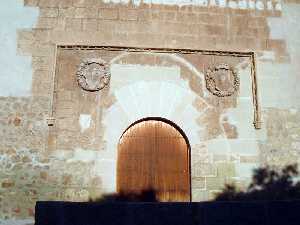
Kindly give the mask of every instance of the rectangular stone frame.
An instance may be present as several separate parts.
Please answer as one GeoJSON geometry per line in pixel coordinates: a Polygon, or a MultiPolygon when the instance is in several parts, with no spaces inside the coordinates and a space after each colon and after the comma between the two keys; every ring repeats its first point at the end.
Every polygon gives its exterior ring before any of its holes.
{"type": "Polygon", "coordinates": [[[262,125],[260,105],[258,97],[257,73],[256,68],[256,54],[253,52],[216,51],[209,50],[187,49],[180,49],[158,48],[148,48],[134,47],[112,46],[103,46],[81,45],[56,45],[55,56],[54,74],[53,78],[52,103],[51,101],[52,115],[47,120],[49,126],[53,126],[55,119],[53,116],[54,113],[53,108],[54,107],[53,102],[54,102],[56,83],[55,85],[56,75],[57,53],[58,49],[68,49],[73,50],[71,49],[82,50],[101,50],[114,51],[137,52],[142,52],[165,53],[173,53],[188,54],[192,54],[199,53],[205,55],[230,56],[239,57],[249,57],[251,61],[251,73],[252,91],[253,113],[253,124],[255,129],[261,129],[261,125],[262,125]]]}

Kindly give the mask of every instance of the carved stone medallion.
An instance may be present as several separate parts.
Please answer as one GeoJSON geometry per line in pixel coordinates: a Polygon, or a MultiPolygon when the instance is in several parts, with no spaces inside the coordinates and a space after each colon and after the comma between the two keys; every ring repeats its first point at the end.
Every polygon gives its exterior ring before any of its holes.
{"type": "Polygon", "coordinates": [[[239,90],[240,81],[237,73],[233,68],[226,64],[221,64],[219,65],[218,65],[213,68],[208,69],[205,76],[207,89],[214,95],[218,96],[219,97],[225,97],[233,95],[233,94],[239,90]]]}
{"type": "Polygon", "coordinates": [[[111,75],[109,70],[109,66],[104,60],[100,59],[96,58],[98,59],[91,59],[83,60],[80,64],[76,74],[77,78],[77,81],[79,85],[83,90],[90,91],[98,91],[102,89],[107,85],[109,84],[110,78],[111,75]]]}

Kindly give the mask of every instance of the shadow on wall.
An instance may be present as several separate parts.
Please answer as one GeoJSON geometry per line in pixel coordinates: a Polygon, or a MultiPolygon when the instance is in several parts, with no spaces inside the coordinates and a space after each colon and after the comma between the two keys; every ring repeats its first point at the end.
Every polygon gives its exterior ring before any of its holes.
{"type": "Polygon", "coordinates": [[[90,199],[89,202],[101,202],[105,203],[114,202],[158,202],[158,199],[157,199],[155,190],[149,189],[150,190],[145,190],[138,194],[139,193],[119,193],[103,195],[103,196],[97,199],[90,199]]]}
{"type": "Polygon", "coordinates": [[[280,171],[275,170],[268,167],[259,168],[255,170],[252,177],[252,181],[246,191],[241,191],[237,189],[235,185],[231,184],[226,185],[222,192],[216,196],[215,201],[262,201],[285,200],[293,200],[300,199],[300,182],[298,177],[299,173],[298,168],[296,164],[292,165],[289,165],[285,167],[280,171]]]}
{"type": "Polygon", "coordinates": [[[299,221],[300,201],[271,201],[274,200],[291,200],[300,199],[300,181],[294,181],[298,174],[297,165],[290,165],[278,172],[267,167],[255,170],[251,184],[246,192],[237,191],[235,187],[227,185],[224,190],[215,200],[211,202],[191,204],[189,203],[167,203],[161,204],[152,202],[157,202],[156,195],[157,191],[152,190],[144,191],[139,194],[125,194],[123,193],[106,195],[99,199],[92,200],[88,203],[84,202],[37,202],[36,206],[35,223],[37,225],[59,224],[64,225],[82,225],[86,224],[95,225],[117,225],[115,224],[125,225],[129,224],[134,225],[164,225],[168,224],[177,225],[198,225],[215,224],[230,225],[234,224],[279,225],[287,224],[292,225],[299,225],[299,221]],[[125,202],[134,202],[129,204],[125,202]]]}
{"type": "MultiPolygon", "coordinates": [[[[263,201],[286,200],[300,200],[300,186],[298,166],[295,164],[293,165],[289,165],[285,167],[280,171],[275,170],[268,167],[264,167],[256,169],[252,177],[252,181],[246,191],[242,191],[238,190],[234,184],[226,184],[222,192],[217,195],[214,201],[263,201]]],[[[116,202],[159,202],[156,196],[156,191],[151,189],[149,190],[143,190],[140,194],[134,193],[118,193],[105,195],[100,198],[96,199],[90,199],[89,202],[99,202],[103,203],[116,202]]]]}

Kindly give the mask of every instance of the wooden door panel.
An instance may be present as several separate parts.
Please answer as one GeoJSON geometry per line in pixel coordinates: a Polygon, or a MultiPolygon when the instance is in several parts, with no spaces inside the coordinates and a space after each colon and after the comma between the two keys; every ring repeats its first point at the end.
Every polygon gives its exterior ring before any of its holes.
{"type": "Polygon", "coordinates": [[[129,128],[123,135],[120,140],[118,152],[117,181],[117,188],[118,192],[129,193],[138,193],[147,190],[156,190],[158,198],[162,201],[190,201],[190,182],[189,159],[189,150],[186,141],[179,131],[172,126],[162,121],[149,120],[141,122],[129,128]]]}

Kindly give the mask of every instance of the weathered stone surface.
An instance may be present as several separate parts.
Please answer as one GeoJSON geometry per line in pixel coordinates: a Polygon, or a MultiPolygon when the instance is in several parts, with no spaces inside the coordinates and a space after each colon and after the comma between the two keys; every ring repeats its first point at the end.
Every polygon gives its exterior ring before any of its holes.
{"type": "Polygon", "coordinates": [[[207,178],[206,179],[206,186],[208,190],[219,190],[219,191],[223,189],[225,182],[226,184],[226,179],[223,177],[209,177],[207,178]]]}
{"type": "Polygon", "coordinates": [[[192,188],[195,189],[193,188],[198,189],[205,189],[206,187],[206,185],[205,178],[193,178],[192,181],[192,188]]]}
{"type": "Polygon", "coordinates": [[[267,165],[271,165],[281,167],[288,164],[299,163],[299,157],[300,151],[298,143],[300,136],[300,117],[299,110],[290,110],[270,109],[265,112],[267,120],[266,119],[267,139],[260,144],[260,159],[262,164],[267,165]]]}
{"type": "MultiPolygon", "coordinates": [[[[176,1],[166,1],[155,4],[119,1],[79,0],[24,0],[25,9],[38,9],[38,19],[34,21],[20,17],[22,2],[14,15],[4,15],[1,24],[3,31],[0,35],[4,48],[2,52],[0,63],[2,67],[0,95],[0,219],[23,218],[33,218],[35,201],[40,200],[59,200],[82,201],[115,191],[115,168],[117,164],[117,145],[122,132],[133,122],[146,116],[159,116],[173,121],[185,132],[191,147],[192,201],[205,201],[213,198],[215,193],[221,190],[225,183],[234,183],[243,190],[247,187],[253,168],[260,165],[270,165],[277,168],[288,164],[300,162],[300,116],[299,67],[299,5],[295,0],[285,1],[250,3],[244,6],[231,1],[224,5],[211,1],[206,5],[199,5],[199,1],[190,1],[189,5],[182,5],[176,1]],[[251,61],[247,58],[209,55],[195,57],[193,54],[140,52],[135,54],[125,51],[99,51],[95,49],[85,53],[67,50],[65,55],[56,49],[56,45],[78,45],[97,46],[129,46],[134,47],[195,49],[236,52],[253,52],[255,57],[260,105],[262,112],[262,129],[258,131],[253,128],[253,108],[251,70],[251,61]],[[74,76],[79,60],[86,57],[102,57],[111,64],[112,76],[111,85],[99,93],[87,93],[79,89],[74,76]],[[208,68],[225,61],[239,70],[240,90],[232,96],[222,98],[211,95],[205,88],[205,73],[208,68]],[[26,84],[30,84],[26,96],[18,90],[26,84]],[[53,116],[54,120],[53,126],[49,127],[46,121],[53,116]],[[28,25],[16,27],[14,22],[28,25]],[[12,73],[18,74],[17,79],[13,79],[12,73]]],[[[0,7],[9,6],[0,2],[0,7]]],[[[17,224],[25,224],[24,219],[17,224]]]]}
{"type": "Polygon", "coordinates": [[[55,6],[55,8],[50,7],[52,8],[41,8],[40,11],[40,17],[46,17],[44,18],[53,17],[57,17],[58,15],[59,10],[55,6]]]}

